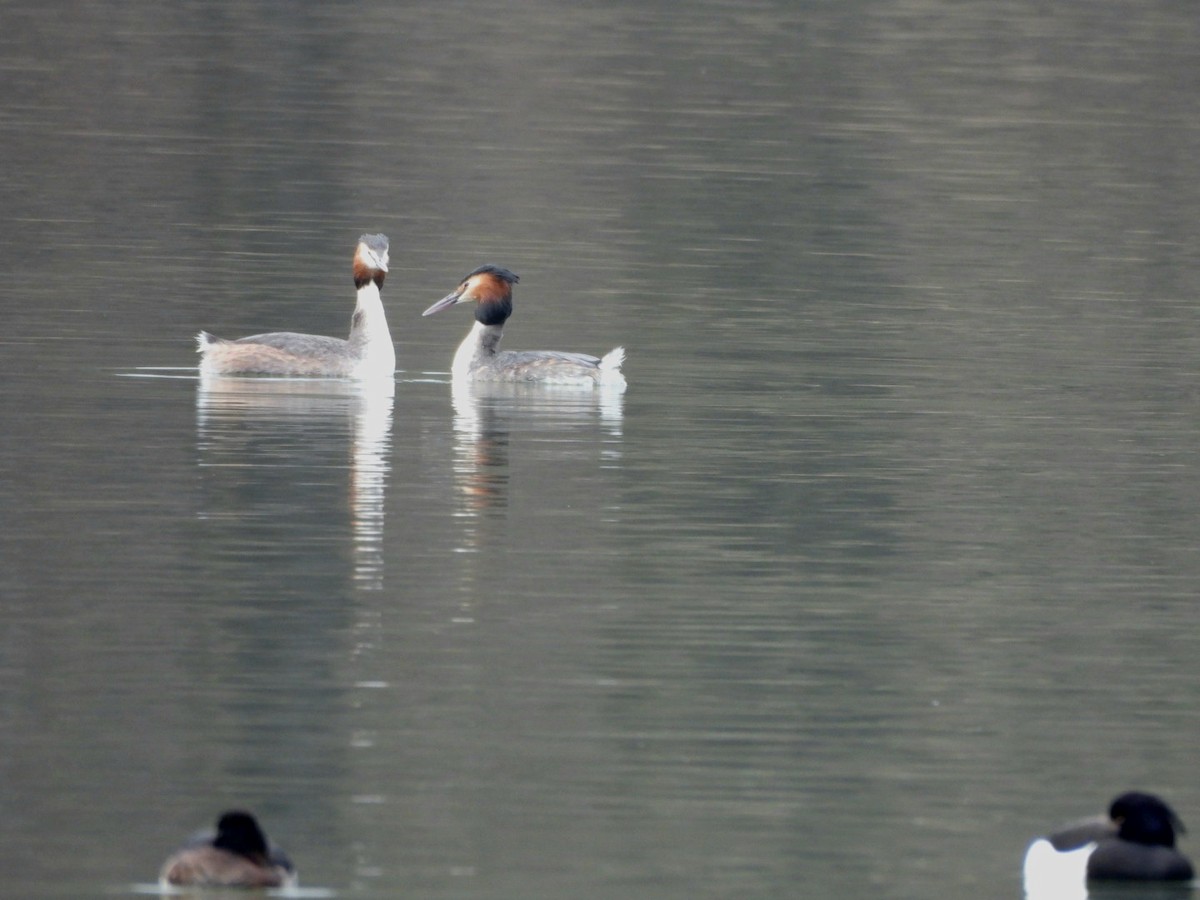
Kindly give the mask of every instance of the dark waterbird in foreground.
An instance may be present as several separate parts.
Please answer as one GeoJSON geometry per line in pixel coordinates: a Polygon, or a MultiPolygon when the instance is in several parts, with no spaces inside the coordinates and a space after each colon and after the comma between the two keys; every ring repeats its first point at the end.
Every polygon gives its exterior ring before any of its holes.
{"type": "Polygon", "coordinates": [[[204,832],[194,837],[182,848],[165,861],[160,873],[160,882],[165,885],[222,888],[248,888],[294,886],[298,880],[295,867],[283,851],[271,845],[252,814],[242,810],[229,810],[220,815],[215,832],[204,832]]]}
{"type": "Polygon", "coordinates": [[[1176,835],[1186,833],[1183,824],[1168,804],[1156,795],[1142,792],[1126,792],[1112,801],[1107,815],[1078,821],[1048,836],[1035,840],[1028,849],[1024,863],[1024,874],[1027,895],[1032,898],[1065,898],[1086,895],[1086,882],[1111,881],[1186,882],[1195,876],[1189,859],[1175,847],[1176,835]]]}

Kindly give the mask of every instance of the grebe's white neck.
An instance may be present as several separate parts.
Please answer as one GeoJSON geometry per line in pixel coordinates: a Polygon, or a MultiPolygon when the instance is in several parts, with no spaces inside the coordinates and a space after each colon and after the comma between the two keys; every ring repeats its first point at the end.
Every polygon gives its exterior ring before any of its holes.
{"type": "Polygon", "coordinates": [[[495,358],[503,329],[503,325],[487,325],[475,320],[472,328],[457,350],[452,365],[452,378],[456,381],[468,380],[471,372],[487,365],[495,358]]]}
{"type": "Polygon", "coordinates": [[[351,346],[361,357],[359,367],[361,375],[380,375],[393,376],[395,368],[395,350],[389,331],[378,285],[371,279],[358,289],[356,307],[352,317],[350,336],[348,340],[351,346]]]}

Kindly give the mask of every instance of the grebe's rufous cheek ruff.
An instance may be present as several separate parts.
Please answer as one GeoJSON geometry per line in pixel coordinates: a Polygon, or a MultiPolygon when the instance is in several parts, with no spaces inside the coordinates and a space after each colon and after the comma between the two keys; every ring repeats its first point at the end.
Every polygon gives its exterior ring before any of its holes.
{"type": "Polygon", "coordinates": [[[395,371],[395,353],[380,294],[388,268],[388,238],[382,234],[365,234],[360,237],[353,260],[353,278],[358,293],[348,339],[289,332],[263,333],[235,340],[224,340],[202,331],[197,338],[201,375],[256,375],[392,379],[395,371]]]}
{"type": "Polygon", "coordinates": [[[556,351],[500,351],[498,347],[505,323],[513,312],[512,286],[519,281],[519,277],[507,269],[493,265],[484,265],[468,274],[455,290],[427,309],[422,315],[427,316],[463,302],[475,302],[475,324],[455,354],[451,370],[454,381],[499,382],[520,382],[624,388],[627,382],[620,370],[624,360],[624,348],[617,347],[601,358],[579,353],[556,351]]]}
{"type": "Polygon", "coordinates": [[[1028,849],[1024,861],[1025,890],[1029,900],[1060,900],[1087,896],[1088,881],[1135,881],[1178,882],[1191,880],[1195,875],[1190,860],[1175,847],[1176,833],[1185,833],[1184,826],[1171,808],[1158,796],[1140,792],[1128,792],[1117,797],[1110,806],[1108,816],[1082,820],[1046,837],[1035,840],[1028,849]]]}
{"type": "Polygon", "coordinates": [[[249,888],[293,886],[298,882],[295,869],[285,852],[271,846],[252,814],[241,810],[232,810],[220,815],[215,835],[210,833],[190,842],[166,861],[160,872],[160,883],[164,885],[222,888],[249,888]]]}

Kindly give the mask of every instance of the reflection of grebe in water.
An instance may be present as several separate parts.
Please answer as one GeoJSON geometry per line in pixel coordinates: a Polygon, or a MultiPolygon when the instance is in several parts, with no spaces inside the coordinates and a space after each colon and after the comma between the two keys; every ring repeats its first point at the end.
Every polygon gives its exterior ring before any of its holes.
{"type": "MultiPolygon", "coordinates": [[[[312,454],[331,454],[335,460],[349,450],[348,506],[354,553],[353,583],[360,590],[382,589],[384,573],[383,553],[385,497],[390,468],[393,392],[382,387],[365,381],[250,378],[219,376],[202,377],[197,394],[197,439],[205,481],[222,488],[213,494],[218,508],[202,510],[202,518],[244,517],[248,511],[239,505],[228,509],[228,486],[239,482],[235,473],[258,467],[258,502],[264,502],[264,492],[278,481],[279,502],[297,502],[294,468],[312,463],[312,454]]],[[[334,509],[317,510],[323,521],[334,509]]]]}
{"type": "Polygon", "coordinates": [[[452,385],[455,442],[454,473],[462,504],[460,513],[472,517],[486,511],[507,508],[510,476],[510,445],[513,433],[538,440],[551,433],[562,457],[589,458],[595,451],[598,442],[601,466],[610,467],[621,465],[624,393],[619,390],[580,391],[577,387],[535,384],[455,381],[452,385]]]}
{"type": "Polygon", "coordinates": [[[202,331],[197,337],[201,375],[260,375],[392,379],[395,371],[395,351],[388,328],[380,293],[388,268],[388,239],[382,234],[362,235],[357,246],[353,263],[354,279],[358,294],[348,339],[288,332],[263,333],[234,340],[224,340],[202,331]]]}
{"type": "Polygon", "coordinates": [[[452,388],[455,439],[453,468],[462,506],[461,513],[472,517],[485,511],[507,508],[508,498],[509,470],[509,426],[492,403],[482,402],[470,384],[455,383],[452,388]]]}
{"type": "Polygon", "coordinates": [[[625,388],[626,382],[620,370],[624,360],[624,349],[618,346],[601,359],[586,354],[555,351],[499,351],[498,347],[505,323],[512,313],[512,285],[520,279],[512,271],[492,265],[485,265],[468,274],[454,291],[427,309],[422,315],[427,316],[464,301],[476,302],[475,324],[456,352],[452,366],[453,381],[510,382],[625,388]]]}

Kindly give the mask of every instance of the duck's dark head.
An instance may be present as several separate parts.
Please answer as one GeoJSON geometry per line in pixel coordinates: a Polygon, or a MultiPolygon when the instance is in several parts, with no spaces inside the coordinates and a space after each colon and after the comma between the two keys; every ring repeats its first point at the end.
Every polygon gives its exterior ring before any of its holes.
{"type": "Polygon", "coordinates": [[[1183,824],[1170,807],[1160,798],[1152,794],[1137,792],[1128,792],[1117,797],[1110,806],[1109,815],[1118,828],[1118,838],[1142,845],[1174,847],[1176,833],[1187,833],[1183,824]]]}
{"type": "Polygon", "coordinates": [[[364,234],[360,238],[356,248],[353,264],[354,279],[356,288],[360,289],[372,281],[381,289],[388,269],[389,255],[389,240],[384,234],[364,234]]]}
{"type": "Polygon", "coordinates": [[[251,859],[262,860],[268,856],[268,844],[266,838],[254,817],[250,813],[239,810],[232,810],[221,814],[217,824],[217,834],[212,843],[213,846],[251,859]]]}
{"type": "Polygon", "coordinates": [[[511,271],[491,264],[480,267],[465,276],[456,289],[423,312],[423,316],[428,316],[461,302],[472,301],[476,303],[475,319],[485,325],[502,325],[512,313],[512,285],[519,282],[519,277],[511,271]]]}

